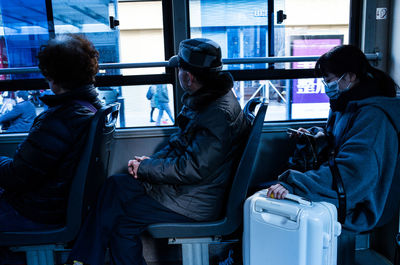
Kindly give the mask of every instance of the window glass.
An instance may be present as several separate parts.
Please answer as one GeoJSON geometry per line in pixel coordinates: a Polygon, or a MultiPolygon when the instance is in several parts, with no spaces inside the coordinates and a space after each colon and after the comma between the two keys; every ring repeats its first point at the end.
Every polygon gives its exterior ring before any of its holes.
{"type": "Polygon", "coordinates": [[[174,110],[173,89],[172,84],[156,84],[152,85],[144,85],[115,87],[99,87],[98,90],[100,99],[107,104],[114,102],[121,102],[119,120],[116,127],[135,127],[158,126],[170,126],[174,124],[175,114],[174,110]]]}
{"type": "Polygon", "coordinates": [[[30,128],[33,123],[35,117],[44,111],[48,109],[48,106],[43,103],[40,99],[40,96],[53,93],[49,90],[33,90],[31,91],[0,91],[0,131],[3,133],[8,133],[27,132],[30,128]]]}
{"type": "MultiPolygon", "coordinates": [[[[244,1],[239,1],[229,0],[225,1],[211,0],[190,0],[189,4],[190,18],[190,32],[192,38],[199,37],[205,37],[213,40],[221,46],[223,58],[266,57],[268,53],[267,30],[267,21],[268,1],[264,0],[244,1]]],[[[265,64],[251,65],[229,65],[227,69],[265,68],[265,64]]]]}
{"type": "MultiPolygon", "coordinates": [[[[121,105],[117,127],[136,127],[159,126],[173,126],[175,117],[173,94],[173,88],[171,84],[155,84],[153,85],[123,86],[124,87],[101,87],[97,88],[100,100],[105,104],[110,104],[118,101],[121,105]]],[[[21,93],[18,91],[4,91],[0,92],[0,129],[2,133],[13,132],[28,132],[32,124],[35,117],[49,108],[39,98],[44,95],[52,94],[51,90],[33,90],[31,91],[24,91],[21,93]],[[32,122],[24,127],[19,126],[28,120],[32,122]],[[12,128],[16,126],[19,127],[17,131],[12,128]],[[14,115],[17,111],[19,115],[14,115]]]]}
{"type": "MultiPolygon", "coordinates": [[[[274,43],[273,52],[275,56],[319,56],[334,46],[348,42],[350,0],[274,0],[274,22],[273,29],[274,43]],[[283,22],[278,24],[276,13],[281,10],[287,17],[283,22]]],[[[212,39],[221,45],[224,58],[268,57],[268,0],[242,1],[229,0],[225,1],[211,0],[190,0],[190,24],[191,37],[204,37],[212,39]]],[[[286,63],[274,64],[275,68],[313,68],[314,62],[298,64],[286,63]]],[[[265,68],[265,64],[229,65],[227,69],[244,69],[265,68]]]]}
{"type": "MultiPolygon", "coordinates": [[[[124,63],[141,62],[156,62],[165,61],[164,46],[163,24],[162,3],[161,1],[132,1],[120,2],[118,5],[120,25],[119,27],[120,33],[120,61],[124,63]]],[[[162,67],[158,68],[146,68],[126,69],[120,70],[124,74],[157,74],[165,72],[165,68],[162,67]]]]}
{"type": "MultiPolygon", "coordinates": [[[[349,34],[350,0],[306,0],[302,1],[290,0],[284,1],[275,1],[275,11],[283,10],[287,17],[281,24],[277,24],[275,19],[275,56],[317,56],[321,55],[329,50],[333,47],[342,44],[348,44],[349,34]]],[[[304,62],[302,63],[295,63],[277,64],[277,68],[314,68],[315,62],[304,62]]]]}
{"type": "MultiPolygon", "coordinates": [[[[99,63],[116,63],[120,61],[119,40],[119,32],[118,28],[112,28],[110,21],[110,16],[116,19],[117,13],[117,7],[114,0],[87,0],[83,1],[79,0],[52,0],[52,9],[55,33],[58,35],[72,33],[84,34],[89,40],[91,40],[100,54],[99,63]]],[[[100,71],[103,74],[120,74],[120,69],[108,69],[100,71]]]]}
{"type": "MultiPolygon", "coordinates": [[[[0,68],[28,67],[37,65],[37,60],[36,56],[39,50],[40,46],[48,40],[49,34],[45,0],[16,0],[14,1],[0,0],[0,45],[1,59],[0,68]]],[[[18,75],[18,78],[31,78],[40,77],[39,73],[30,73],[28,74],[18,75]]],[[[1,80],[12,78],[12,75],[1,75],[1,80]]]]}
{"type": "Polygon", "coordinates": [[[265,120],[268,121],[276,121],[296,119],[310,119],[327,118],[329,113],[329,101],[327,96],[321,79],[302,79],[280,80],[263,80],[241,81],[236,81],[234,85],[234,91],[242,107],[246,104],[249,99],[259,96],[266,97],[269,101],[269,105],[265,120]]]}
{"type": "MultiPolygon", "coordinates": [[[[335,46],[348,43],[349,15],[350,0],[274,0],[273,42],[274,46],[270,48],[275,56],[320,56],[335,46]],[[286,15],[286,19],[281,22],[278,18],[279,11],[286,15]],[[325,15],[329,12],[329,16],[325,15]]],[[[268,2],[273,0],[238,1],[232,0],[223,1],[213,0],[190,0],[189,4],[191,37],[205,37],[213,40],[220,44],[224,58],[268,57],[268,2]]],[[[317,118],[327,118],[330,103],[324,92],[324,87],[318,79],[310,79],[247,81],[236,82],[235,90],[242,107],[252,95],[262,95],[270,98],[270,105],[265,120],[279,120],[317,118]]],[[[292,63],[275,63],[274,68],[297,69],[313,69],[316,62],[294,62],[292,63]]],[[[269,64],[239,64],[224,66],[226,70],[266,68],[269,64]]]]}
{"type": "MultiPolygon", "coordinates": [[[[120,3],[116,0],[55,0],[51,1],[41,0],[0,0],[0,68],[7,68],[37,66],[38,62],[36,57],[41,45],[46,43],[50,37],[70,33],[82,34],[91,40],[100,53],[100,63],[142,62],[165,61],[164,50],[162,7],[161,1],[125,1],[120,3]],[[120,25],[114,27],[113,20],[119,20],[120,25]]],[[[129,69],[122,70],[116,69],[101,70],[100,74],[148,74],[165,72],[165,68],[155,68],[129,69]]],[[[9,79],[34,78],[41,78],[40,72],[20,75],[1,75],[0,80],[9,79]]]]}

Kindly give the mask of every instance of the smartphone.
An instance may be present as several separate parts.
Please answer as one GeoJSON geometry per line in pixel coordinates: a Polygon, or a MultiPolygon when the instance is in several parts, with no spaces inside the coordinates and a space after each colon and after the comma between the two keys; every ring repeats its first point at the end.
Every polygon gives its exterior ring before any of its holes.
{"type": "Polygon", "coordinates": [[[313,137],[313,135],[309,133],[308,133],[298,130],[290,128],[287,128],[287,133],[290,135],[305,135],[311,137],[313,137]]]}

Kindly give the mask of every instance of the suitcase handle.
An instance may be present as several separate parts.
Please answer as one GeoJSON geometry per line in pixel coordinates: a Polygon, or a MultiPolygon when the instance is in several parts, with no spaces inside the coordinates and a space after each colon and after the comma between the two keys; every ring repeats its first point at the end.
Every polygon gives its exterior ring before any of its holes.
{"type": "Polygon", "coordinates": [[[297,221],[297,217],[300,210],[300,208],[294,205],[284,205],[284,208],[281,202],[278,201],[280,200],[271,199],[265,198],[267,199],[260,199],[256,200],[254,207],[255,207],[255,212],[262,213],[269,213],[285,217],[293,221],[297,221]]]}
{"type": "Polygon", "coordinates": [[[287,200],[293,201],[298,203],[302,205],[311,206],[312,204],[312,202],[306,199],[296,195],[292,194],[287,194],[285,198],[287,200]]]}
{"type": "MultiPolygon", "coordinates": [[[[297,195],[291,194],[290,193],[286,195],[285,199],[288,200],[296,202],[302,205],[309,206],[313,205],[311,204],[313,203],[309,200],[304,198],[297,195]]],[[[262,191],[266,193],[264,194],[267,194],[268,190],[269,189],[266,189],[262,191]]]]}

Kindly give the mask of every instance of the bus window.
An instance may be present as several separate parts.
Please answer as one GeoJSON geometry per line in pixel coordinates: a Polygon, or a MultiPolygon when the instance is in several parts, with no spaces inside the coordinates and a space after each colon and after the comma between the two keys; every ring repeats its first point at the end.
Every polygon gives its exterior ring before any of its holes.
{"type": "MultiPolygon", "coordinates": [[[[189,4],[191,37],[204,37],[212,39],[220,44],[223,52],[223,58],[280,57],[297,56],[295,57],[319,56],[328,51],[335,46],[348,43],[350,0],[289,1],[285,0],[228,1],[204,0],[190,0],[189,4]],[[286,15],[286,19],[278,21],[277,16],[278,11],[286,15]],[[328,20],[326,16],[327,9],[330,14],[328,20]],[[274,18],[269,20],[270,14],[274,18]]],[[[318,79],[313,78],[309,79],[277,80],[257,80],[236,82],[234,89],[239,101],[242,106],[252,97],[261,95],[270,99],[269,109],[266,116],[266,120],[271,121],[296,119],[323,118],[328,117],[329,104],[322,85],[318,79]]],[[[314,69],[315,61],[300,62],[274,63],[262,63],[231,64],[224,66],[224,70],[278,69],[314,69]]]]}
{"type": "MultiPolygon", "coordinates": [[[[119,2],[115,0],[88,1],[68,0],[38,1],[34,0],[22,1],[10,1],[0,0],[0,29],[2,33],[0,37],[0,53],[1,57],[0,68],[30,67],[38,64],[36,57],[41,45],[46,43],[48,39],[58,35],[73,33],[83,34],[93,43],[100,54],[100,63],[141,62],[165,61],[164,48],[162,1],[145,1],[119,2]],[[120,21],[119,26],[111,21],[120,21]],[[118,10],[120,11],[122,17],[119,17],[118,10]]],[[[127,69],[103,69],[101,74],[105,75],[150,74],[166,72],[164,67],[157,68],[127,69]]],[[[39,72],[24,74],[1,75],[0,79],[13,79],[42,78],[39,72]]]]}
{"type": "Polygon", "coordinates": [[[49,89],[45,90],[19,91],[0,91],[0,131],[3,133],[17,133],[28,132],[33,123],[35,117],[48,108],[40,99],[40,96],[47,95],[53,93],[49,89]]]}
{"type": "MultiPolygon", "coordinates": [[[[221,45],[223,52],[223,58],[267,57],[272,56],[320,56],[334,46],[348,43],[350,0],[322,0],[316,1],[312,0],[298,1],[276,0],[271,3],[265,0],[245,1],[190,0],[190,29],[191,37],[204,37],[212,39],[221,45]],[[285,20],[277,22],[277,13],[280,9],[286,16],[285,20]],[[271,11],[274,16],[273,25],[268,25],[268,15],[271,11]],[[267,33],[270,27],[272,33],[267,33]],[[328,10],[330,15],[326,16],[328,10]],[[268,38],[272,38],[271,42],[268,38]]],[[[227,69],[244,69],[265,68],[267,64],[249,64],[245,65],[230,65],[227,69]]],[[[288,63],[275,63],[274,68],[296,68],[296,64],[288,63]]],[[[313,67],[313,62],[302,66],[313,67]]]]}
{"type": "Polygon", "coordinates": [[[280,80],[262,80],[240,81],[236,81],[234,85],[234,91],[237,98],[243,107],[249,99],[260,96],[268,99],[269,103],[268,110],[265,119],[267,121],[280,121],[296,119],[324,119],[328,117],[329,109],[329,100],[325,93],[325,89],[320,78],[304,78],[300,79],[280,80]]]}
{"type": "Polygon", "coordinates": [[[99,87],[98,90],[100,100],[105,104],[108,104],[114,102],[120,102],[121,104],[119,119],[117,126],[121,128],[128,127],[166,126],[170,126],[174,124],[175,117],[174,105],[173,88],[171,84],[153,84],[149,85],[124,86],[120,87],[99,87]]]}
{"type": "MultiPolygon", "coordinates": [[[[156,62],[165,61],[164,48],[163,20],[162,7],[162,0],[157,1],[133,1],[119,2],[118,6],[120,22],[119,30],[120,36],[120,62],[124,63],[139,62],[156,62]]],[[[120,71],[125,75],[140,74],[159,74],[165,72],[165,68],[156,67],[154,68],[148,68],[126,69],[120,71]]]]}

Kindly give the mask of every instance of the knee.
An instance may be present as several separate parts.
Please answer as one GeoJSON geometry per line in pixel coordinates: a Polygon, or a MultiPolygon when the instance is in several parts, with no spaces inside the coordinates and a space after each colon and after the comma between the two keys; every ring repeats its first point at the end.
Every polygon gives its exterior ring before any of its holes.
{"type": "Polygon", "coordinates": [[[116,174],[118,175],[114,175],[108,178],[107,179],[104,185],[104,188],[107,189],[116,190],[120,189],[121,186],[129,185],[130,180],[133,178],[133,177],[127,174],[116,174]]]}
{"type": "Polygon", "coordinates": [[[106,181],[105,186],[104,188],[108,190],[118,191],[122,191],[139,189],[143,189],[143,188],[139,181],[133,178],[131,175],[127,174],[119,174],[109,177],[106,181]]]}

